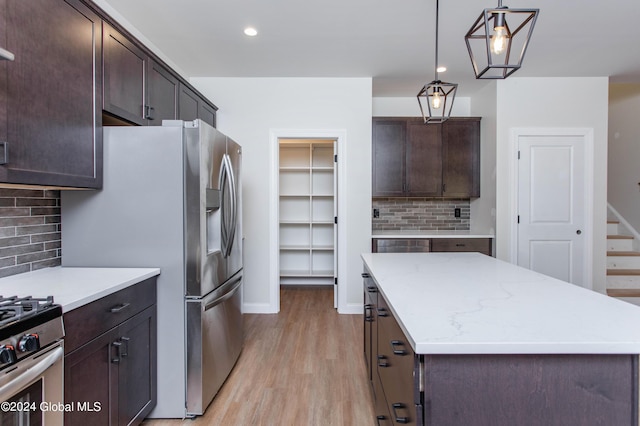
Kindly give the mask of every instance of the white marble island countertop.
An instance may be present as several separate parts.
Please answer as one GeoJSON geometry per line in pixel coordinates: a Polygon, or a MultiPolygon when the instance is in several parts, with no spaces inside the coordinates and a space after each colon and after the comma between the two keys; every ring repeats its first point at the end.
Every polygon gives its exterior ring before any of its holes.
{"type": "Polygon", "coordinates": [[[415,352],[422,354],[640,354],[640,307],[477,253],[365,253],[362,258],[415,352]]]}
{"type": "Polygon", "coordinates": [[[70,267],[53,267],[11,276],[0,279],[0,295],[7,297],[16,295],[22,297],[26,296],[41,297],[54,296],[54,302],[61,305],[64,313],[72,310],[115,292],[160,274],[160,269],[156,268],[92,268],[70,267]]]}

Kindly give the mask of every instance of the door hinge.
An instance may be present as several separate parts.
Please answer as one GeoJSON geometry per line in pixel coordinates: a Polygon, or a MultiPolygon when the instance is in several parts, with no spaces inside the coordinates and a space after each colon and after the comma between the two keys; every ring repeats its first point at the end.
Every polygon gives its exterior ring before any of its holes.
{"type": "Polygon", "coordinates": [[[338,159],[338,157],[336,153],[334,156],[334,162],[337,163],[338,159]]]}
{"type": "Polygon", "coordinates": [[[517,159],[520,160],[521,154],[521,153],[519,150],[517,154],[517,159]]]}
{"type": "Polygon", "coordinates": [[[517,215],[517,222],[519,225],[520,221],[520,217],[521,216],[517,215]]]}
{"type": "Polygon", "coordinates": [[[336,276],[334,279],[334,285],[337,285],[338,284],[338,280],[336,276]]]}
{"type": "Polygon", "coordinates": [[[338,220],[337,216],[334,216],[334,224],[338,224],[338,220]]]}

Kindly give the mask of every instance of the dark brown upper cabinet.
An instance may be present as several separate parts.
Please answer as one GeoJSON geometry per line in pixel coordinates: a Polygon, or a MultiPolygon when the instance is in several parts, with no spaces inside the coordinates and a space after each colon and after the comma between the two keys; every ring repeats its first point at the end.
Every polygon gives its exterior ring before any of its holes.
{"type": "Polygon", "coordinates": [[[95,188],[102,186],[102,140],[100,107],[94,108],[102,103],[101,31],[102,19],[79,0],[58,1],[44,0],[14,1],[0,0],[0,46],[15,55],[14,61],[0,60],[0,183],[95,188]]]}
{"type": "Polygon", "coordinates": [[[181,84],[180,86],[179,99],[179,119],[182,120],[189,121],[197,119],[201,119],[215,128],[216,122],[216,108],[212,105],[209,104],[192,89],[185,85],[181,84]]]}
{"type": "Polygon", "coordinates": [[[162,120],[175,120],[178,115],[178,93],[179,79],[165,67],[156,61],[139,45],[126,35],[105,23],[103,31],[104,61],[104,97],[103,110],[112,116],[140,126],[162,126],[162,120]]]}
{"type": "Polygon", "coordinates": [[[406,139],[407,129],[406,120],[374,118],[373,123],[372,136],[373,140],[372,155],[372,176],[373,196],[403,196],[405,192],[406,146],[406,139]]]}
{"type": "Polygon", "coordinates": [[[147,82],[147,97],[146,116],[148,125],[161,125],[164,119],[172,120],[177,118],[179,86],[179,82],[177,78],[165,68],[153,60],[150,60],[147,82]]]}
{"type": "Polygon", "coordinates": [[[423,124],[422,119],[402,117],[373,117],[372,178],[372,196],[377,197],[432,197],[467,198],[480,196],[480,163],[480,118],[452,118],[440,124],[423,124]]]}
{"type": "Polygon", "coordinates": [[[103,28],[103,55],[104,85],[103,110],[137,125],[146,125],[145,109],[146,99],[145,77],[148,59],[146,53],[124,35],[105,22],[103,28]]]}
{"type": "Polygon", "coordinates": [[[177,108],[179,80],[171,72],[148,55],[140,46],[125,35],[105,22],[103,33],[104,59],[104,95],[103,110],[111,115],[137,125],[161,125],[163,120],[167,119],[172,120],[177,118],[177,108]]]}
{"type": "Polygon", "coordinates": [[[405,192],[410,196],[418,196],[422,197],[439,196],[442,194],[442,142],[441,144],[442,128],[440,125],[426,125],[421,121],[407,121],[406,160],[407,167],[406,174],[405,192]]]}
{"type": "Polygon", "coordinates": [[[480,196],[480,119],[459,119],[445,121],[442,126],[442,144],[443,166],[442,174],[443,184],[443,195],[450,197],[463,198],[480,196]]]}

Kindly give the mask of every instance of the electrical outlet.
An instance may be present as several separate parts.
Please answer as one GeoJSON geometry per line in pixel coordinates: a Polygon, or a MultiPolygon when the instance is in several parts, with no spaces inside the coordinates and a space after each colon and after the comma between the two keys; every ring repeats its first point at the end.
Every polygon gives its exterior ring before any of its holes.
{"type": "Polygon", "coordinates": [[[379,218],[379,209],[375,208],[373,210],[373,218],[379,218]]]}
{"type": "Polygon", "coordinates": [[[460,218],[461,216],[461,209],[459,208],[455,208],[454,211],[454,215],[456,218],[460,218]]]}

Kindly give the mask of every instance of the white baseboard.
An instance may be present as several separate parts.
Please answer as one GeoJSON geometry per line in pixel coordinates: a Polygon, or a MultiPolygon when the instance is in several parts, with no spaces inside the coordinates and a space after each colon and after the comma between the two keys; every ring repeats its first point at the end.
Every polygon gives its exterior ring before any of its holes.
{"type": "Polygon", "coordinates": [[[341,307],[343,308],[338,308],[338,313],[341,314],[363,314],[363,304],[346,304],[348,305],[341,307]]]}
{"type": "Polygon", "coordinates": [[[248,303],[242,303],[242,314],[276,314],[279,312],[279,308],[277,306],[270,304],[248,303]]]}

